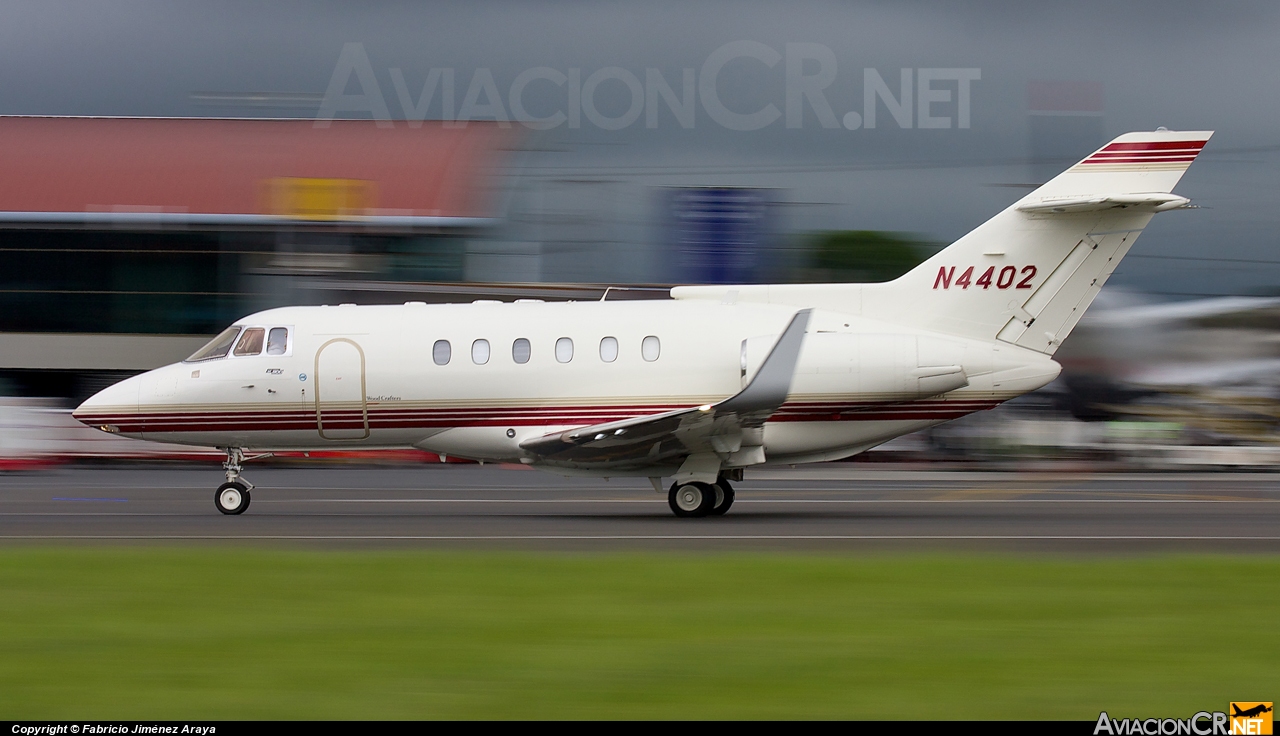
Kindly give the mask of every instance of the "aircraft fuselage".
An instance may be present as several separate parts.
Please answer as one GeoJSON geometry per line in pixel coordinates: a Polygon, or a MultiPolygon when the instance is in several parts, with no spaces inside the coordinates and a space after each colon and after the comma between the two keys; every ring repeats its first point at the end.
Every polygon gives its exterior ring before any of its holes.
{"type": "MultiPolygon", "coordinates": [[[[657,301],[298,307],[262,311],[236,323],[244,330],[286,328],[288,344],[280,354],[234,355],[166,366],[117,384],[78,408],[76,418],[109,431],[149,440],[260,451],[414,447],[468,459],[542,464],[520,448],[523,441],[563,430],[718,402],[741,391],[798,308],[786,305],[662,299],[657,301]]],[[[938,335],[830,311],[814,310],[786,404],[763,426],[763,457],[739,458],[747,464],[804,462],[844,457],[903,434],[989,407],[1051,381],[1060,368],[1047,356],[1013,346],[938,335]]],[[[557,466],[568,471],[652,475],[655,471],[630,464],[569,463],[557,466]]]]}

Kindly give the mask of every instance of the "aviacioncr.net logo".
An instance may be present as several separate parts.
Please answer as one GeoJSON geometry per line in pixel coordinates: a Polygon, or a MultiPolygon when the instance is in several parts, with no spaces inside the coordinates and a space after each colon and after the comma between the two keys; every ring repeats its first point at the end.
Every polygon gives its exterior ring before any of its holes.
{"type": "Polygon", "coordinates": [[[1138,718],[1112,719],[1105,710],[1099,715],[1093,734],[1109,734],[1113,736],[1177,736],[1194,734],[1200,736],[1271,736],[1273,732],[1272,716],[1273,702],[1246,701],[1232,701],[1230,705],[1230,713],[1201,711],[1188,718],[1138,718]]]}

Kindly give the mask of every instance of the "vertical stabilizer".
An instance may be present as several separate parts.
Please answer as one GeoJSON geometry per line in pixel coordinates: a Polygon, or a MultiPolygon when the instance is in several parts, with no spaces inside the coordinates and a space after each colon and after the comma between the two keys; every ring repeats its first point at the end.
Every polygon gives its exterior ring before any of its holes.
{"type": "Polygon", "coordinates": [[[1124,134],[1014,204],[904,276],[885,284],[868,284],[861,287],[862,314],[929,330],[982,339],[997,339],[1049,354],[1057,349],[1155,213],[1185,206],[1189,201],[1170,193],[1212,133],[1162,131],[1124,134]]]}

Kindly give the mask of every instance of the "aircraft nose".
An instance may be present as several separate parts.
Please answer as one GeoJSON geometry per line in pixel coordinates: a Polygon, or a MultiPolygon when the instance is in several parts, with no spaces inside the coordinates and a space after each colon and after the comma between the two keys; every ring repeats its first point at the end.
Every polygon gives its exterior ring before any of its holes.
{"type": "Polygon", "coordinates": [[[73,418],[91,427],[114,433],[128,433],[138,431],[139,407],[141,376],[134,376],[112,385],[96,393],[78,406],[72,413],[73,418]]]}

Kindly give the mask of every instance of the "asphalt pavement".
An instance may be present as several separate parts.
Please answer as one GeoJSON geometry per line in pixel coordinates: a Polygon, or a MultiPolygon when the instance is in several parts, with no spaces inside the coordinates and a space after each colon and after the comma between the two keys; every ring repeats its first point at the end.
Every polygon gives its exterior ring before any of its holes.
{"type": "Polygon", "coordinates": [[[0,476],[0,544],[73,541],[112,542],[245,542],[351,546],[516,547],[567,549],[955,549],[1021,549],[1091,553],[1170,551],[1280,552],[1280,476],[1264,473],[1166,473],[956,472],[851,464],[758,470],[737,485],[737,502],[725,517],[677,519],[645,479],[569,478],[521,467],[458,465],[378,466],[246,466],[245,476],[256,484],[249,510],[241,516],[222,516],[212,502],[222,471],[214,465],[71,465],[0,476]]]}

